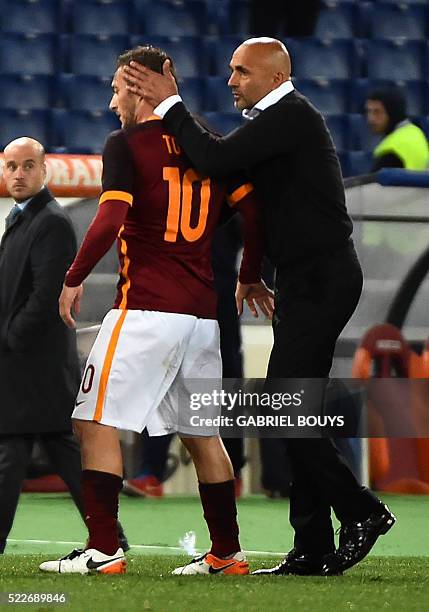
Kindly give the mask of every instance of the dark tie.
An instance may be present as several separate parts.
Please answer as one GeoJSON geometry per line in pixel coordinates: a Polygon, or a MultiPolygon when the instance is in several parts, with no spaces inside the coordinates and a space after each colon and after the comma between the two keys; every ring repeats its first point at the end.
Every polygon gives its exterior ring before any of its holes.
{"type": "Polygon", "coordinates": [[[9,213],[5,220],[5,225],[6,231],[13,222],[17,216],[17,215],[21,213],[21,211],[20,207],[16,204],[15,204],[9,213]]]}

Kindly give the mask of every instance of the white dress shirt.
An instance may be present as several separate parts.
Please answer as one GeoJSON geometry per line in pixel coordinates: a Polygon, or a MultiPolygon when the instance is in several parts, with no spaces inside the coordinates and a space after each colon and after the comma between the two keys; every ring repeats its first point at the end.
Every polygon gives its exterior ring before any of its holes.
{"type": "Polygon", "coordinates": [[[278,87],[270,92],[254,105],[251,110],[245,109],[242,112],[242,114],[245,119],[251,120],[258,116],[262,111],[275,104],[282,98],[293,91],[294,89],[293,83],[290,80],[283,83],[278,87]]]}

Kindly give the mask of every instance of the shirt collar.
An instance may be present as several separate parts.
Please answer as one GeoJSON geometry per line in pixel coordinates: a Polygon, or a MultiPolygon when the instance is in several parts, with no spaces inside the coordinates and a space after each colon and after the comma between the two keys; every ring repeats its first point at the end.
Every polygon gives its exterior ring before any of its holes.
{"type": "Polygon", "coordinates": [[[27,200],[20,202],[16,202],[15,200],[15,204],[23,211],[27,205],[35,196],[39,194],[42,189],[44,188],[44,186],[43,184],[40,190],[40,191],[33,195],[29,198],[27,200]]]}
{"type": "Polygon", "coordinates": [[[243,117],[250,120],[256,117],[261,112],[265,110],[269,107],[275,104],[282,98],[293,91],[294,87],[292,81],[286,81],[279,86],[275,89],[271,91],[254,105],[250,110],[246,109],[242,111],[243,117]]]}
{"type": "Polygon", "coordinates": [[[15,205],[19,207],[22,212],[32,198],[32,197],[24,201],[20,202],[15,202],[15,205]]]}

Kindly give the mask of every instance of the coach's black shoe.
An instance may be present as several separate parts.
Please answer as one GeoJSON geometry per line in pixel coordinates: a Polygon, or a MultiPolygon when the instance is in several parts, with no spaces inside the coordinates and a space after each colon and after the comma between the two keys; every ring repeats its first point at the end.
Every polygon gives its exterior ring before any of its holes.
{"type": "Polygon", "coordinates": [[[339,547],[336,552],[326,558],[322,570],[324,575],[330,575],[337,574],[346,570],[353,566],[363,559],[371,550],[380,535],[386,534],[396,522],[396,518],[390,511],[386,505],[381,504],[381,509],[377,512],[372,513],[364,522],[352,522],[341,526],[340,535],[339,547]]]}
{"type": "Polygon", "coordinates": [[[282,562],[273,568],[256,570],[252,572],[252,575],[299,575],[304,576],[321,575],[325,557],[312,555],[300,552],[294,547],[286,556],[282,562]]]}

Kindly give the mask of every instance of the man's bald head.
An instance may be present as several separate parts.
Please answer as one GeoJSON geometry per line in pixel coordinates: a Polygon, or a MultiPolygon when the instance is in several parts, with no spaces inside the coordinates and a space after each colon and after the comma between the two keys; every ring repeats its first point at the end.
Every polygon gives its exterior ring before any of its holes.
{"type": "Polygon", "coordinates": [[[284,44],[279,40],[267,37],[260,37],[246,40],[243,44],[239,46],[237,50],[241,48],[246,48],[250,56],[255,58],[255,61],[266,62],[273,70],[282,72],[289,80],[291,73],[291,63],[288,51],[284,44]]]}
{"type": "Polygon", "coordinates": [[[241,110],[252,107],[267,94],[286,81],[290,80],[291,70],[290,56],[284,44],[276,39],[265,37],[248,39],[235,50],[230,63],[231,75],[228,84],[232,89],[234,97],[235,106],[241,110]]]}
{"type": "Polygon", "coordinates": [[[12,141],[5,147],[4,152],[5,155],[16,147],[19,148],[25,148],[28,150],[32,150],[35,156],[40,156],[44,161],[45,154],[45,150],[42,144],[38,141],[32,138],[28,137],[21,137],[12,141]]]}
{"type": "Polygon", "coordinates": [[[41,143],[34,139],[26,137],[22,137],[14,140],[7,145],[4,150],[4,167],[3,174],[8,192],[18,202],[24,201],[32,197],[42,189],[46,176],[45,153],[44,147],[41,143]]]}

